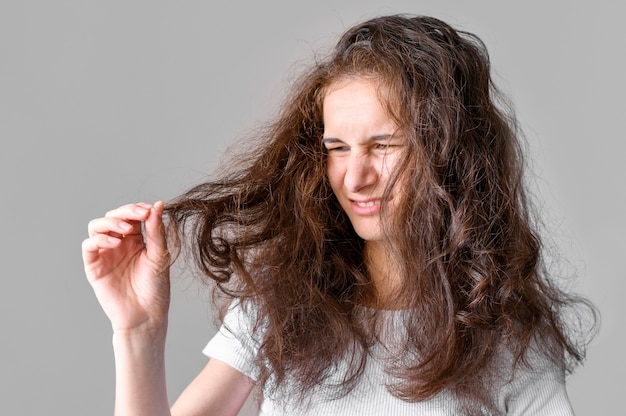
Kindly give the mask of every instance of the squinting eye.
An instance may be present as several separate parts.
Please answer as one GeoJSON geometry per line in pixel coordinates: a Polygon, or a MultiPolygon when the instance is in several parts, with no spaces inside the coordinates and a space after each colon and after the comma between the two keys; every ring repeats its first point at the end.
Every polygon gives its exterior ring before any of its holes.
{"type": "Polygon", "coordinates": [[[328,148],[326,149],[328,153],[335,152],[339,152],[348,151],[349,149],[349,147],[345,146],[336,146],[338,147],[334,147],[328,148]]]}
{"type": "Polygon", "coordinates": [[[399,148],[399,145],[395,144],[385,143],[377,143],[375,147],[376,150],[388,152],[395,150],[397,148],[399,148]]]}

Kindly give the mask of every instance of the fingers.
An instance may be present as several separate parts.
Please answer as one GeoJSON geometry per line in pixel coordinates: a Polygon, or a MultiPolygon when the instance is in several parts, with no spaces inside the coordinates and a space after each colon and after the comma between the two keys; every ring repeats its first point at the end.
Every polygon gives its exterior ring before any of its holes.
{"type": "Polygon", "coordinates": [[[149,215],[152,204],[142,204],[129,204],[107,212],[104,217],[92,220],[88,226],[89,237],[99,234],[107,234],[118,237],[133,234],[141,234],[141,221],[144,221],[149,215]]]}
{"type": "Polygon", "coordinates": [[[127,215],[146,215],[143,219],[147,218],[147,212],[152,208],[153,204],[142,202],[136,203],[124,205],[107,212],[104,217],[124,217],[127,215]]]}
{"type": "Polygon", "coordinates": [[[162,218],[164,209],[164,205],[162,201],[157,201],[150,209],[150,213],[144,224],[145,225],[146,247],[148,258],[155,262],[160,263],[168,256],[165,229],[162,218]]]}
{"type": "Polygon", "coordinates": [[[122,239],[134,236],[141,236],[143,242],[142,227],[143,222],[145,227],[146,253],[149,259],[156,263],[161,263],[168,254],[166,241],[165,230],[162,219],[164,205],[161,200],[154,204],[144,203],[128,204],[107,212],[104,217],[95,219],[88,223],[88,237],[83,243],[82,247],[84,263],[97,261],[99,250],[114,248],[120,245],[122,239]]]}
{"type": "Polygon", "coordinates": [[[88,227],[88,238],[82,243],[83,259],[86,264],[97,260],[98,256],[99,250],[103,249],[114,248],[120,245],[122,238],[136,236],[140,236],[143,241],[142,230],[142,221],[146,220],[150,214],[152,204],[142,203],[128,204],[107,212],[104,217],[95,219],[89,222],[88,227]]]}
{"type": "Polygon", "coordinates": [[[97,234],[82,241],[82,255],[84,264],[88,265],[94,262],[98,259],[100,249],[111,249],[120,245],[122,239],[104,234],[97,234]]]}

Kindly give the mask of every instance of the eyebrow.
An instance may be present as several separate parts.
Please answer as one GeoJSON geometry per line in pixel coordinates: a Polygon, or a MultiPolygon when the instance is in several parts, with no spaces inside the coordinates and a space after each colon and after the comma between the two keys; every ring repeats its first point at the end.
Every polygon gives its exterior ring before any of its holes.
{"type": "MultiPolygon", "coordinates": [[[[368,138],[367,141],[372,142],[380,141],[383,140],[388,140],[398,136],[394,134],[381,134],[379,135],[375,135],[368,138]]],[[[340,138],[329,137],[325,137],[321,139],[323,144],[343,143],[343,140],[339,139],[340,138]]]]}

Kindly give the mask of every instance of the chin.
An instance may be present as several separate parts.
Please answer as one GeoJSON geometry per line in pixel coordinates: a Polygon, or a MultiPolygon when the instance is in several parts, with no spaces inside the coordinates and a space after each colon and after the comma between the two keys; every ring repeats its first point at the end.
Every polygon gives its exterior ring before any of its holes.
{"type": "Polygon", "coordinates": [[[364,227],[354,226],[355,233],[365,241],[380,241],[384,238],[382,232],[378,226],[374,227],[364,227]]]}

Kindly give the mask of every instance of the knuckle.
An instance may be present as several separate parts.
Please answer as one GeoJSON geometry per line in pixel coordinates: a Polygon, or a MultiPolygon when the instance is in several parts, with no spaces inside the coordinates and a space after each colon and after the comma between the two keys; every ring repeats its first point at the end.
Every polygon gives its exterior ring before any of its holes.
{"type": "Polygon", "coordinates": [[[90,221],[89,222],[87,227],[89,235],[92,235],[95,231],[97,227],[98,221],[97,219],[93,219],[90,221]]]}

